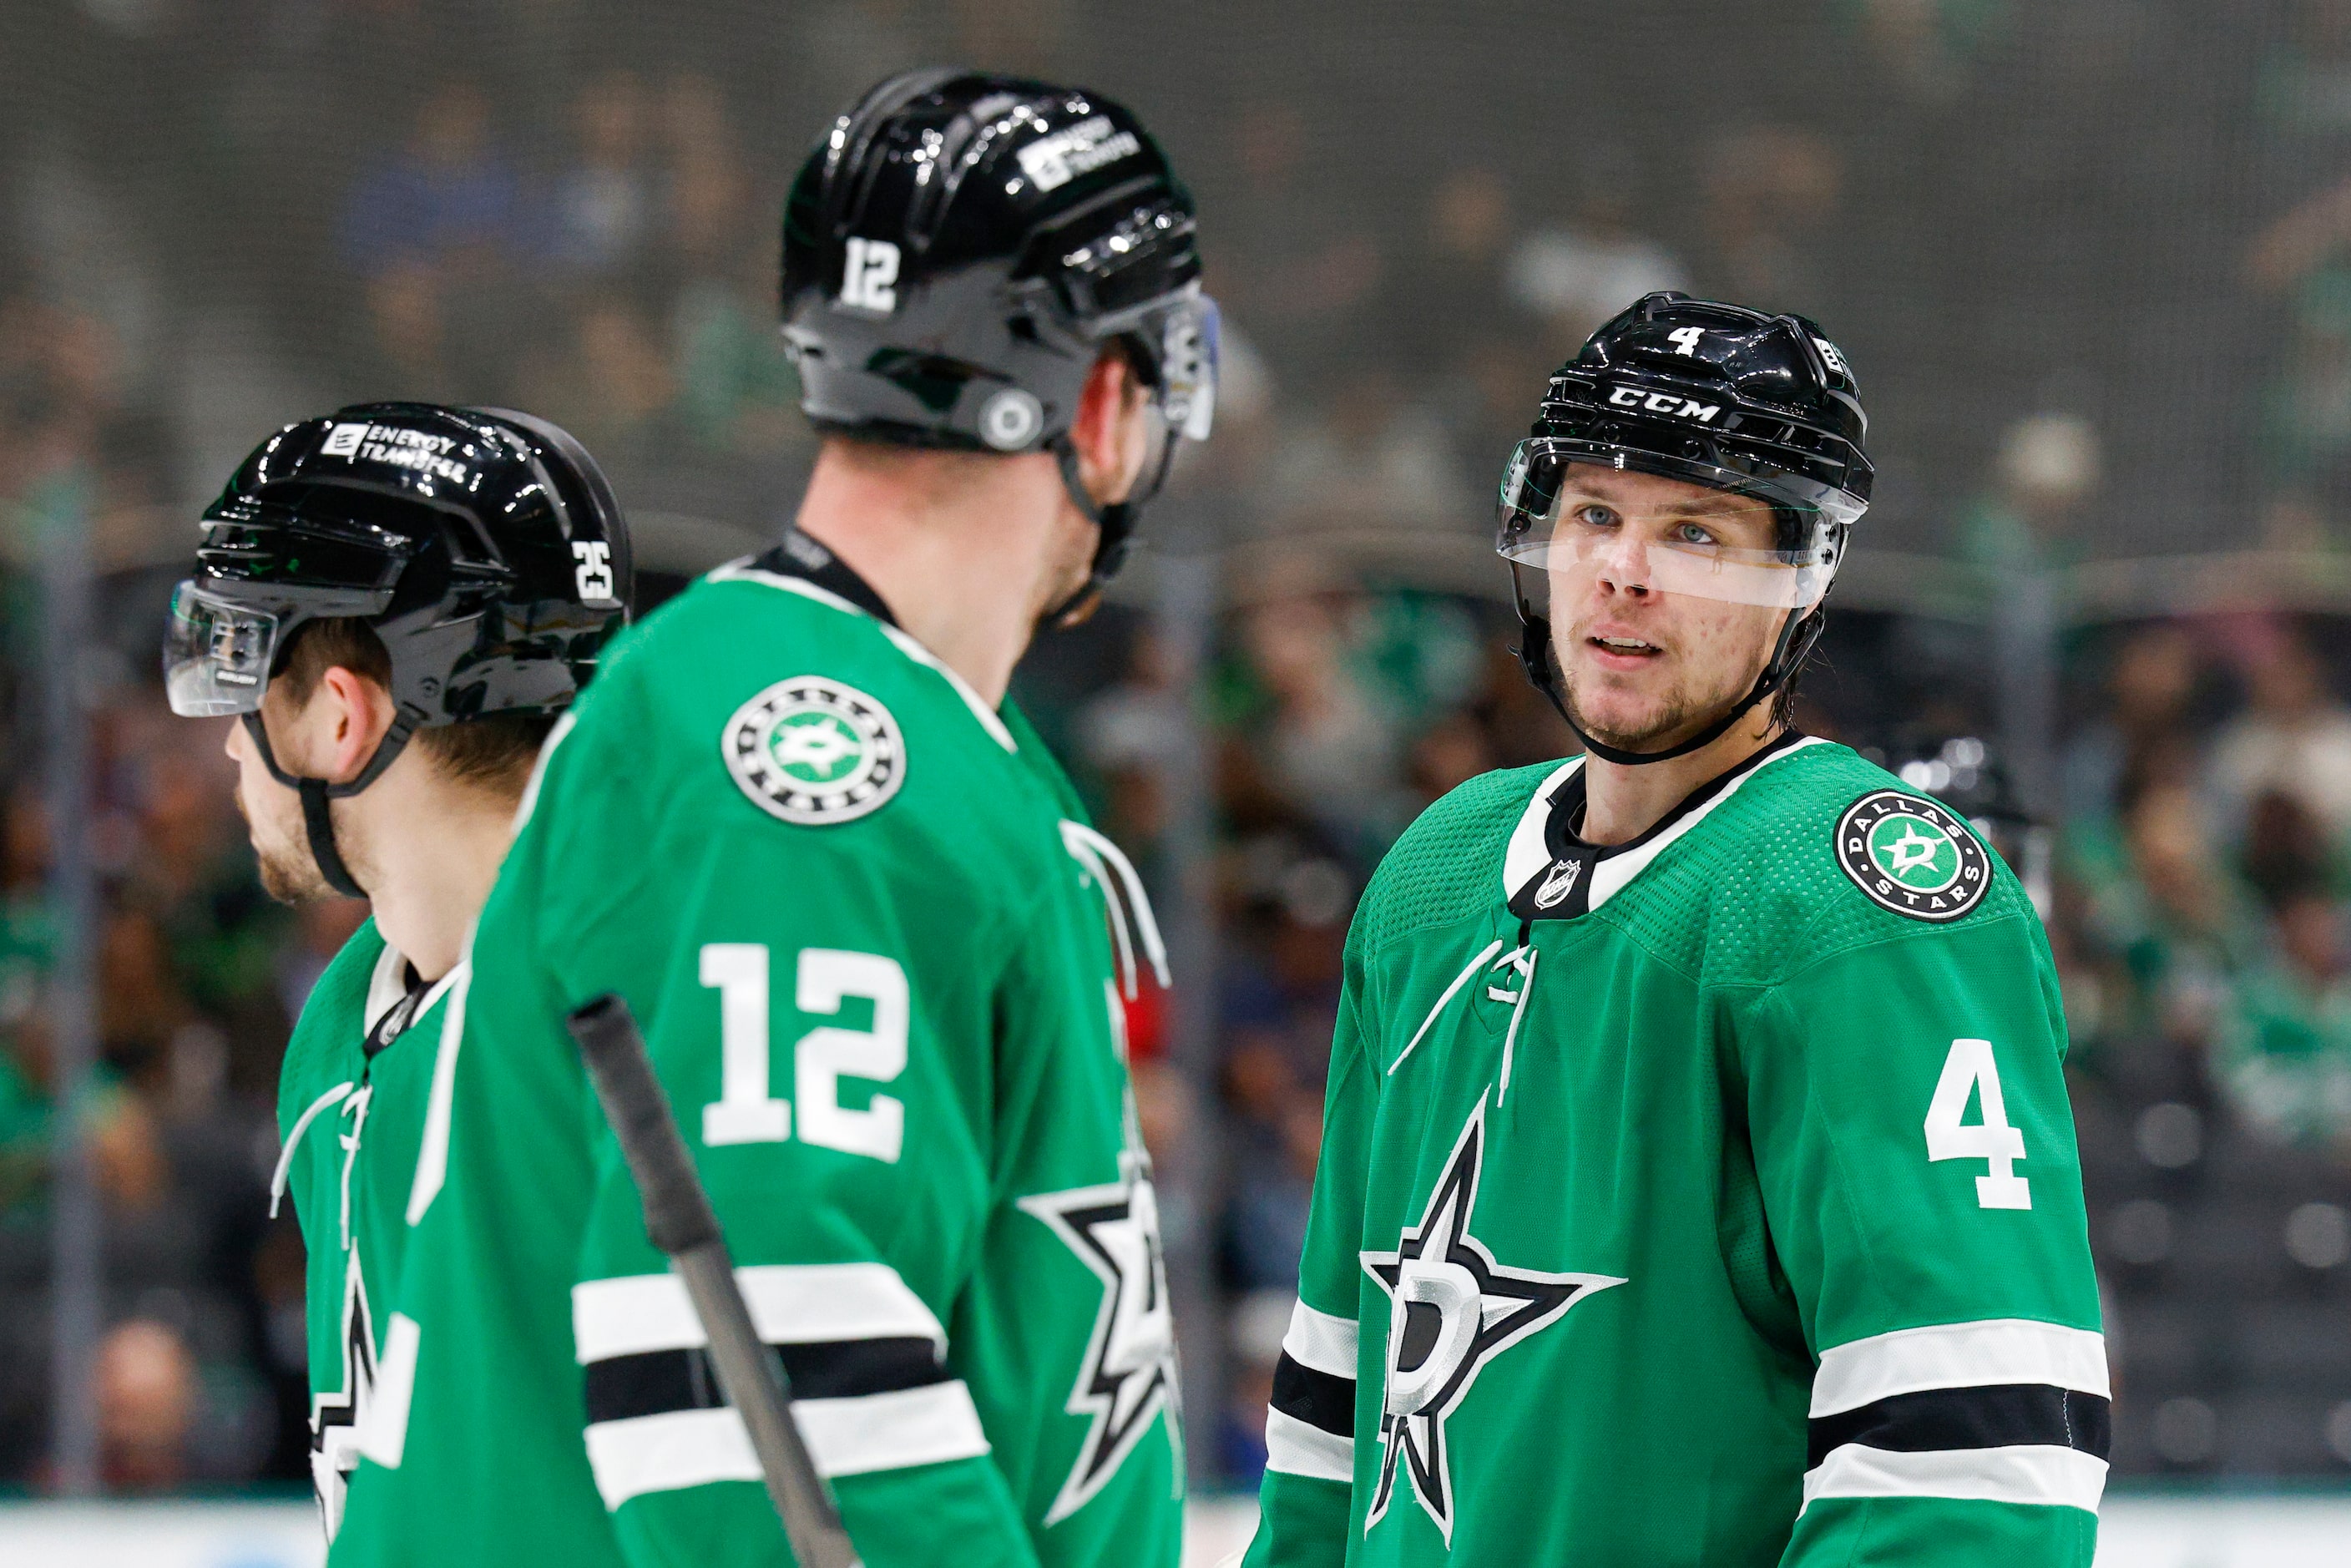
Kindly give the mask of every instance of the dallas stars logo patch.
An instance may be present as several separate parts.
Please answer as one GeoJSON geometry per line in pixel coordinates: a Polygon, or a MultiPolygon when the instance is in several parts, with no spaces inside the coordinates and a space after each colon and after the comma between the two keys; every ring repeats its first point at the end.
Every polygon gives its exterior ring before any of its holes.
{"type": "Polygon", "coordinates": [[[1121,1156],[1126,1174],[1121,1182],[1020,1198],[1019,1207],[1046,1223],[1102,1282],[1104,1291],[1092,1336],[1065,1409],[1070,1415],[1091,1417],[1090,1430],[1044,1521],[1050,1527],[1083,1507],[1116,1472],[1157,1414],[1179,1401],[1176,1350],[1154,1186],[1143,1158],[1132,1154],[1121,1156]]]}
{"type": "Polygon", "coordinates": [[[886,706],[862,692],[819,675],[803,675],[772,685],[741,706],[730,718],[722,735],[722,755],[731,776],[752,803],[778,819],[799,825],[827,825],[854,821],[885,805],[904,784],[904,758],[901,731],[886,706]]]}
{"type": "Polygon", "coordinates": [[[1462,1131],[1417,1227],[1403,1231],[1395,1253],[1362,1253],[1362,1265],[1390,1299],[1390,1314],[1380,1436],[1384,1449],[1381,1470],[1365,1523],[1366,1534],[1386,1513],[1401,1473],[1449,1545],[1454,1516],[1446,1427],[1484,1365],[1503,1350],[1559,1321],[1573,1305],[1625,1280],[1598,1274],[1543,1272],[1503,1267],[1469,1231],[1481,1164],[1485,1104],[1482,1097],[1462,1131]]]}
{"type": "Polygon", "coordinates": [[[1887,789],[1864,796],[1846,810],[1837,824],[1834,849],[1839,866],[1865,894],[1891,912],[1938,924],[1960,918],[1977,906],[1992,883],[1990,855],[1957,815],[1930,800],[1887,789]]]}

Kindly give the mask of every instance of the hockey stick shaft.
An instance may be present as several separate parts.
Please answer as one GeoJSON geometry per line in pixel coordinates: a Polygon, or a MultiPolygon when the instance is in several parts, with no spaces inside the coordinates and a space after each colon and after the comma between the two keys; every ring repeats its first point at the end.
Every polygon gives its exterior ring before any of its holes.
{"type": "Polygon", "coordinates": [[[702,1322],[719,1387],[745,1424],[768,1490],[800,1568],[862,1568],[835,1506],[791,1416],[788,1378],[753,1324],[716,1215],[651,1063],[647,1048],[625,1000],[609,992],[572,1012],[567,1021],[640,1193],[648,1237],[673,1261],[702,1322]]]}

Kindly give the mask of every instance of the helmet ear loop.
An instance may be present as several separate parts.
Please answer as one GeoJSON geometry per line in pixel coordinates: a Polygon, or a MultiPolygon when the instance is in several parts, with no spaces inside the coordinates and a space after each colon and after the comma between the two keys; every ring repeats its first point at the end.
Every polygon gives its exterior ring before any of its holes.
{"type": "Polygon", "coordinates": [[[371,786],[399,756],[413,734],[413,726],[403,714],[396,718],[359,775],[342,785],[290,773],[277,760],[259,711],[255,709],[240,716],[266,768],[277,782],[298,792],[302,803],[308,845],[323,880],[340,895],[364,900],[371,895],[356,881],[341,855],[335,838],[329,801],[356,795],[371,786]]]}
{"type": "Polygon", "coordinates": [[[1507,561],[1511,577],[1514,602],[1522,631],[1520,643],[1515,650],[1528,680],[1551,704],[1574,734],[1588,740],[1567,712],[1552,658],[1552,627],[1551,620],[1537,611],[1524,590],[1520,563],[1513,558],[1507,561]]]}
{"type": "Polygon", "coordinates": [[[1801,613],[1792,612],[1780,637],[1771,661],[1768,664],[1748,705],[1785,689],[1794,679],[1810,656],[1825,627],[1825,609],[1820,601],[1801,613]]]}

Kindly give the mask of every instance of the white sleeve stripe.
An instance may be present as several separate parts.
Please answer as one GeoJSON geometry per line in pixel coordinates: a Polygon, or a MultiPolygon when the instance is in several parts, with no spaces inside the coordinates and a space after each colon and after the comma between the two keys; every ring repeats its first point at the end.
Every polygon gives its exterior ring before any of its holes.
{"type": "Polygon", "coordinates": [[[2096,1513],[2109,1467],[2104,1459],[2069,1448],[2046,1445],[1900,1453],[1849,1444],[1834,1449],[1803,1479],[1803,1505],[1826,1498],[1927,1498],[2075,1508],[2096,1513]]]}
{"type": "MultiPolygon", "coordinates": [[[[979,1457],[990,1448],[966,1385],[954,1381],[861,1397],[794,1401],[793,1413],[819,1470],[828,1478],[979,1457]]],[[[609,1511],[641,1494],[724,1481],[758,1482],[762,1475],[743,1423],[735,1409],[723,1407],[667,1412],[590,1425],[584,1438],[595,1481],[609,1511]]]]}
{"type": "Polygon", "coordinates": [[[1353,1482],[1354,1438],[1333,1435],[1278,1409],[1268,1408],[1266,1431],[1267,1468],[1270,1471],[1343,1483],[1353,1482]]]}
{"type": "Polygon", "coordinates": [[[2047,1385],[2109,1397],[2110,1389],[2102,1334],[2030,1320],[1999,1319],[1901,1330],[1841,1344],[1823,1352],[1814,1378],[1810,1414],[1815,1418],[1857,1408],[1894,1396],[1933,1389],[2005,1385],[2047,1385]]]}
{"type": "MultiPolygon", "coordinates": [[[[738,1268],[735,1272],[761,1339],[771,1344],[809,1343],[877,1338],[928,1338],[945,1353],[946,1336],[937,1318],[892,1267],[877,1262],[810,1265],[761,1265],[738,1268]]],[[[703,1346],[706,1338],[680,1277],[667,1273],[585,1281],[571,1288],[576,1358],[582,1365],[616,1356],[703,1346]]]]}
{"type": "Polygon", "coordinates": [[[1281,1349],[1300,1364],[1318,1372],[1353,1381],[1357,1377],[1359,1329],[1356,1321],[1313,1310],[1301,1300],[1295,1303],[1281,1349]]]}

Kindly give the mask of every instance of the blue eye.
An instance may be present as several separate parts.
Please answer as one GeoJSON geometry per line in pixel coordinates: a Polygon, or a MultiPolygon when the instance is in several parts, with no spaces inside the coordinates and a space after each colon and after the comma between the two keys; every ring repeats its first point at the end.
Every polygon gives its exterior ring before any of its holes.
{"type": "Polygon", "coordinates": [[[1674,542],[1691,545],[1714,545],[1719,541],[1704,528],[1695,523],[1686,522],[1676,526],[1673,531],[1674,542]]]}
{"type": "Polygon", "coordinates": [[[1594,503],[1586,503],[1575,508],[1573,514],[1576,520],[1593,528],[1609,528],[1614,526],[1618,520],[1612,509],[1604,506],[1594,503]]]}

